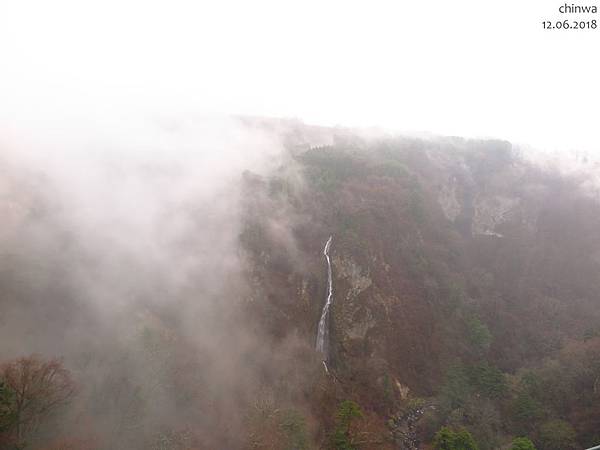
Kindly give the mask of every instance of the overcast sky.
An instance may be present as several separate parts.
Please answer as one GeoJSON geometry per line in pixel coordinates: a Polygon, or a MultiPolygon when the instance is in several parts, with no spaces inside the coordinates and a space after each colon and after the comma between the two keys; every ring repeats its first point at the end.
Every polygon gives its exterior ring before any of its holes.
{"type": "Polygon", "coordinates": [[[585,31],[542,30],[542,21],[579,17],[558,14],[558,7],[565,2],[549,0],[471,1],[415,1],[247,0],[241,1],[63,0],[0,0],[0,124],[3,128],[37,120],[99,115],[133,109],[143,112],[207,112],[296,117],[310,123],[370,126],[376,125],[401,131],[428,131],[434,133],[505,138],[539,147],[600,151],[599,84],[600,29],[585,31]]]}

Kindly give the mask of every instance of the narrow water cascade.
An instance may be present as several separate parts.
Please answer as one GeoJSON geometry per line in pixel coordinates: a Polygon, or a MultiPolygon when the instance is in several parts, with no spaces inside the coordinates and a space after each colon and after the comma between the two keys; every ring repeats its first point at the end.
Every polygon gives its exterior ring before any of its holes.
{"type": "Polygon", "coordinates": [[[323,353],[323,360],[326,361],[328,356],[327,352],[327,348],[329,333],[328,325],[329,309],[333,299],[332,274],[331,260],[330,259],[329,252],[332,241],[332,236],[330,236],[325,245],[323,252],[327,262],[328,278],[328,284],[327,297],[322,312],[318,326],[318,330],[316,342],[316,351],[323,353]]]}

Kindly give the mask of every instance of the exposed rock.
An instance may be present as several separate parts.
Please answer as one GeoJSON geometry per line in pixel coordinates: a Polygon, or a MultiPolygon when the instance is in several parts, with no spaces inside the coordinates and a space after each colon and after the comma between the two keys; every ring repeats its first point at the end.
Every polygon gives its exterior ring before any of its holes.
{"type": "Polygon", "coordinates": [[[397,380],[394,380],[400,394],[401,399],[403,399],[404,400],[408,398],[409,391],[410,391],[409,387],[402,384],[397,380]]]}
{"type": "Polygon", "coordinates": [[[417,424],[424,414],[427,408],[425,405],[408,408],[405,412],[396,414],[388,421],[388,425],[391,431],[392,437],[398,448],[404,450],[417,450],[420,448],[420,444],[417,434],[417,424]]]}
{"type": "Polygon", "coordinates": [[[438,200],[446,218],[452,222],[454,222],[461,212],[462,208],[457,196],[457,185],[455,176],[451,178],[448,184],[442,186],[438,195],[438,200]]]}
{"type": "Polygon", "coordinates": [[[504,237],[495,231],[497,226],[510,220],[520,205],[520,199],[497,195],[490,197],[486,197],[478,196],[475,200],[475,207],[472,228],[473,234],[486,235],[491,235],[499,237],[504,237]]]}
{"type": "Polygon", "coordinates": [[[373,317],[370,310],[367,308],[362,308],[354,312],[346,330],[345,331],[348,338],[353,339],[364,339],[368,331],[373,327],[377,325],[377,321],[373,317]]]}
{"type": "Polygon", "coordinates": [[[344,280],[344,284],[348,288],[343,292],[337,291],[337,298],[334,302],[334,306],[339,313],[338,320],[344,341],[359,339],[360,340],[364,339],[371,328],[377,325],[377,321],[373,316],[371,309],[367,303],[360,302],[356,302],[357,297],[368,288],[372,285],[372,279],[352,258],[335,256],[333,259],[334,273],[334,278],[344,280]]]}
{"type": "Polygon", "coordinates": [[[373,283],[368,273],[363,275],[363,271],[359,265],[354,262],[351,258],[343,258],[336,256],[333,259],[333,264],[335,272],[334,276],[337,278],[341,278],[346,280],[350,284],[350,288],[346,294],[346,300],[352,301],[362,292],[368,288],[373,283]]]}
{"type": "Polygon", "coordinates": [[[310,306],[310,295],[308,287],[309,287],[308,280],[304,279],[302,279],[301,284],[298,290],[298,295],[301,302],[304,306],[307,310],[310,306]]]}

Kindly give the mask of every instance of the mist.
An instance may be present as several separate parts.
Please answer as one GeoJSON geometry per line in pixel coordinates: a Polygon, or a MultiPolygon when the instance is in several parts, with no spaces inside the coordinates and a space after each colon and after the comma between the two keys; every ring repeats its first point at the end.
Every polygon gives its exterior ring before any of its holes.
{"type": "Polygon", "coordinates": [[[260,372],[276,365],[270,341],[239,313],[249,294],[246,261],[238,239],[242,231],[242,188],[243,172],[265,177],[290,159],[278,134],[234,118],[154,116],[148,117],[44,122],[44,127],[13,128],[2,140],[0,162],[5,223],[2,235],[2,274],[4,294],[0,332],[0,360],[31,354],[61,357],[80,383],[76,412],[62,422],[71,435],[83,420],[94,420],[93,430],[88,433],[103,448],[135,448],[160,434],[160,425],[177,424],[177,430],[208,427],[219,443],[204,443],[208,446],[236,447],[242,436],[239,409],[246,407],[259,387],[260,372]],[[166,393],[178,379],[189,391],[183,406],[166,393]],[[210,413],[196,410],[199,403],[211,408],[210,413]],[[175,361],[178,352],[186,353],[185,362],[175,361]],[[194,414],[189,414],[189,403],[196,401],[194,414]],[[230,444],[222,441],[229,432],[230,444]],[[95,393],[103,390],[103,400],[95,393]]]}
{"type": "Polygon", "coordinates": [[[0,450],[409,450],[446,448],[444,441],[466,439],[465,448],[484,450],[510,449],[573,450],[600,444],[600,142],[595,111],[599,102],[597,15],[560,12],[564,2],[442,2],[242,1],[190,2],[1,0],[0,9],[0,450]]]}

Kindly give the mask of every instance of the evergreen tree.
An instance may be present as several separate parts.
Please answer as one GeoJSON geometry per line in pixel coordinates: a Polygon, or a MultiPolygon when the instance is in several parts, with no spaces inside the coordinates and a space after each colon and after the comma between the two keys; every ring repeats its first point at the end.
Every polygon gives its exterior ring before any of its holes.
{"type": "Polygon", "coordinates": [[[478,447],[470,433],[466,430],[462,429],[455,431],[447,427],[442,427],[436,434],[433,442],[435,450],[478,450],[478,447]]]}
{"type": "Polygon", "coordinates": [[[531,440],[525,437],[518,437],[513,440],[510,450],[536,450],[535,446],[534,445],[531,440]]]}

